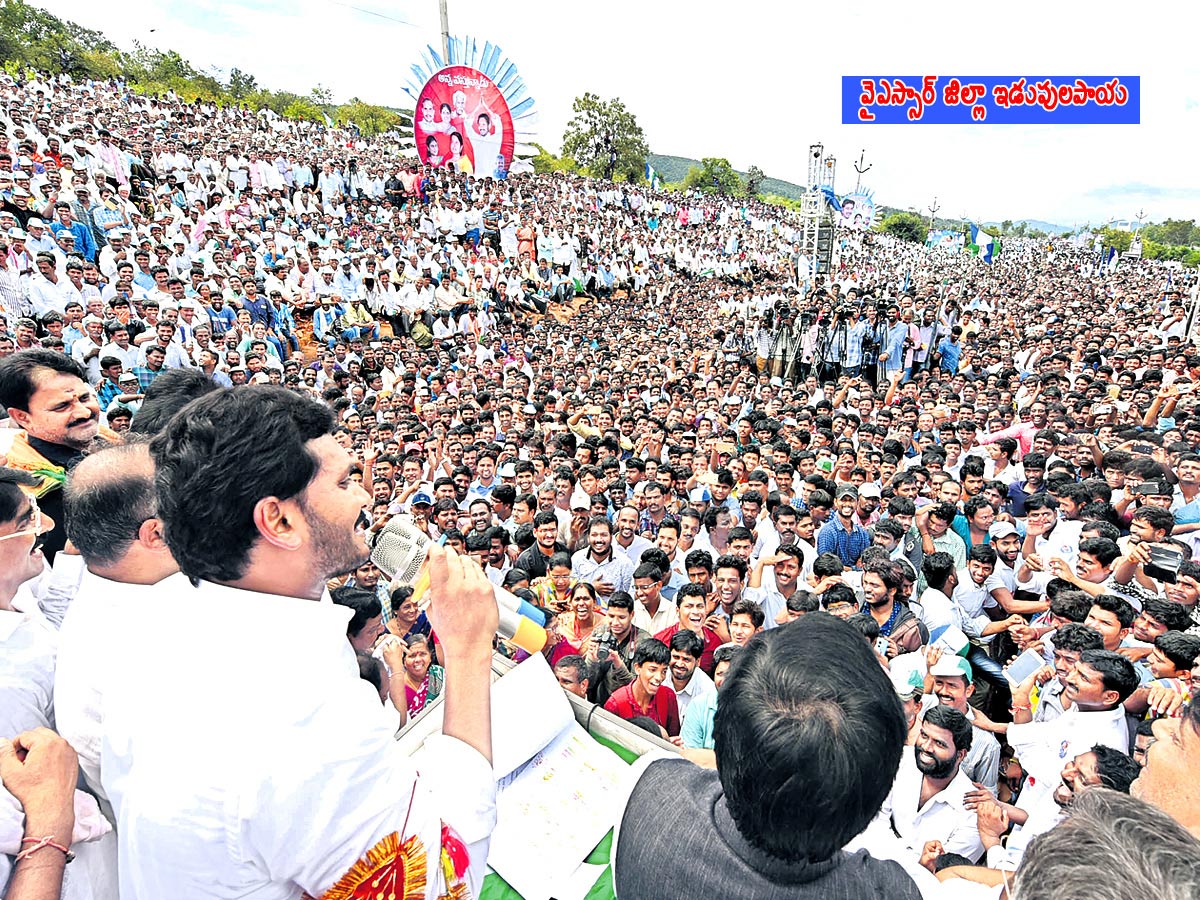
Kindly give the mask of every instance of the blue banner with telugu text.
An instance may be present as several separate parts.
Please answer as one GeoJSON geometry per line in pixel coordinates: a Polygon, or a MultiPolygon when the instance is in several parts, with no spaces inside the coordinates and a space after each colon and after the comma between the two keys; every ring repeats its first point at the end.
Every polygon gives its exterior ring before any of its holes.
{"type": "Polygon", "coordinates": [[[1014,77],[930,76],[842,76],[842,124],[1011,124],[1034,125],[1057,124],[1140,124],[1140,76],[1024,76],[1014,77]]]}

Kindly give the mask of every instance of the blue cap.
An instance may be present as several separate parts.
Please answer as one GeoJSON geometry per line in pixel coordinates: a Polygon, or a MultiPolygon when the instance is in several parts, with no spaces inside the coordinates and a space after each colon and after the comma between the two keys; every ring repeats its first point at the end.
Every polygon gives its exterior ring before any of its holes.
{"type": "Polygon", "coordinates": [[[415,506],[421,504],[428,505],[432,505],[433,503],[432,497],[428,494],[423,492],[418,492],[411,498],[411,505],[415,506]]]}

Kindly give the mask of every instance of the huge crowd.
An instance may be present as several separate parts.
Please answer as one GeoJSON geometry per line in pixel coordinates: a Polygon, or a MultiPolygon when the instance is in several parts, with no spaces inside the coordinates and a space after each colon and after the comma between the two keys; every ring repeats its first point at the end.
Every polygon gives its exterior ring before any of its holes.
{"type": "MultiPolygon", "coordinates": [[[[118,83],[4,79],[0,90],[0,403],[8,418],[0,485],[0,795],[0,884],[25,899],[73,853],[62,896],[116,897],[118,847],[123,895],[150,896],[176,874],[220,897],[262,883],[320,894],[339,872],[272,868],[290,832],[225,834],[240,869],[157,839],[146,803],[171,816],[172,790],[150,801],[121,725],[139,710],[116,702],[126,655],[147,661],[140,680],[236,686],[261,677],[286,693],[297,672],[174,648],[206,671],[178,671],[158,645],[187,644],[210,627],[148,606],[104,622],[117,597],[179,593],[178,579],[240,584],[236,546],[250,527],[286,546],[286,518],[184,524],[164,494],[206,421],[216,442],[254,396],[303,398],[324,417],[309,438],[327,433],[352,460],[339,486],[368,534],[400,515],[541,612],[550,637],[543,652],[564,688],[673,743],[699,767],[718,765],[719,701],[755,637],[809,616],[836,616],[860,635],[905,713],[906,745],[882,806],[847,847],[901,865],[925,896],[1056,896],[1053,871],[1026,865],[1031,841],[1068,828],[1078,798],[1103,787],[1138,798],[1112,808],[1144,824],[1144,860],[1103,877],[1199,891],[1193,835],[1200,835],[1200,709],[1190,702],[1200,655],[1200,349],[1188,326],[1187,276],[1147,260],[1108,261],[1070,240],[1011,241],[992,263],[871,233],[840,233],[828,272],[800,253],[800,221],[786,210],[743,199],[676,194],[562,174],[481,178],[418,164],[396,133],[374,137],[243,109],[136,95],[118,83]],[[242,859],[252,837],[272,846],[242,859]]],[[[357,665],[394,732],[451,687],[449,627],[368,561],[325,582],[357,665]]],[[[255,481],[257,466],[288,469],[264,412],[242,463],[208,459],[202,502],[217,505],[255,481]]],[[[261,658],[286,642],[316,641],[312,628],[254,612],[244,620],[261,658]]],[[[172,744],[228,745],[239,737],[202,730],[221,710],[213,700],[172,744]]],[[[218,811],[186,806],[173,812],[207,836],[218,811]]],[[[241,613],[215,592],[227,630],[242,629],[241,613]]]]}

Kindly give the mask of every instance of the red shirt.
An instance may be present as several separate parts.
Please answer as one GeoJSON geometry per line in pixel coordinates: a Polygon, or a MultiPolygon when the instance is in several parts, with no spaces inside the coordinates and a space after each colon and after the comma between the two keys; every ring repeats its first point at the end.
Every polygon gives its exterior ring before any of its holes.
{"type": "MultiPolygon", "coordinates": [[[[703,633],[704,647],[698,662],[700,668],[711,677],[715,671],[714,652],[723,642],[715,632],[704,626],[703,633]]],[[[683,628],[677,623],[653,636],[670,647],[671,638],[683,628]]]]}
{"type": "Polygon", "coordinates": [[[633,684],[623,686],[610,697],[603,708],[623,719],[630,720],[637,717],[647,716],[665,729],[670,737],[679,736],[681,726],[677,700],[674,690],[665,685],[661,686],[651,699],[648,709],[642,709],[633,697],[633,684]]]}

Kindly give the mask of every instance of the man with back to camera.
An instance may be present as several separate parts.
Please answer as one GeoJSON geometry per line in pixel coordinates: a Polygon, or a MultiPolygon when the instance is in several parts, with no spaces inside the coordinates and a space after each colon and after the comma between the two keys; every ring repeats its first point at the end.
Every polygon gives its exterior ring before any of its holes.
{"type": "Polygon", "coordinates": [[[192,402],[151,442],[159,516],[169,551],[192,584],[163,591],[156,600],[157,625],[189,640],[128,643],[106,685],[101,780],[118,817],[121,896],[141,899],[168,896],[294,898],[354,886],[389,865],[401,867],[404,891],[432,898],[461,885],[477,891],[495,817],[489,705],[491,645],[498,619],[491,586],[481,569],[446,549],[430,549],[431,615],[446,657],[445,722],[434,751],[411,763],[401,752],[375,690],[362,680],[344,629],[351,610],[329,602],[324,585],[334,575],[354,570],[369,557],[357,524],[369,495],[350,477],[354,462],[332,435],[334,420],[329,408],[282,388],[256,387],[213,392],[192,402]],[[444,842],[464,851],[449,874],[439,863],[444,842]],[[204,672],[185,679],[146,678],[147,671],[204,672]],[[263,653],[264,634],[273,635],[272,652],[263,653]],[[221,534],[221,553],[213,553],[214,534],[221,534]],[[287,690],[279,690],[279,673],[287,673],[287,690]]]}
{"type": "Polygon", "coordinates": [[[737,657],[722,689],[714,729],[716,770],[698,768],[685,760],[661,759],[651,762],[635,785],[614,839],[614,881],[618,897],[690,900],[698,896],[740,900],[781,897],[918,899],[918,889],[897,863],[872,859],[865,851],[846,853],[841,848],[861,832],[878,812],[899,765],[906,731],[899,700],[869,647],[854,629],[830,616],[814,612],[784,627],[757,635],[737,657]],[[661,810],[672,808],[674,827],[662,829],[661,810]],[[821,768],[810,764],[816,757],[827,761],[821,768]]]}

